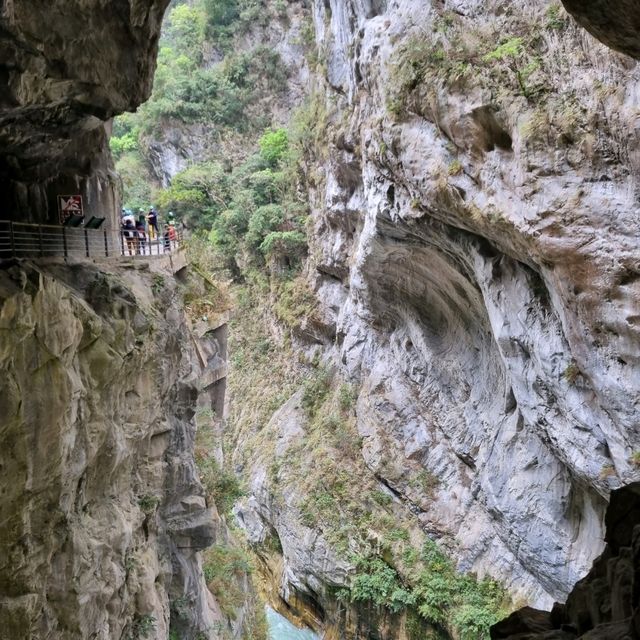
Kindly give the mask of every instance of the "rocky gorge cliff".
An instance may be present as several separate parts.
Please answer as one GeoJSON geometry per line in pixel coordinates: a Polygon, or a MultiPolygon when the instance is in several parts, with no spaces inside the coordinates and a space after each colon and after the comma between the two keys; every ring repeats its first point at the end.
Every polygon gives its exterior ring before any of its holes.
{"type": "Polygon", "coordinates": [[[336,358],[359,384],[358,428],[367,465],[401,495],[406,495],[406,471],[414,461],[441,479],[434,501],[421,517],[434,534],[453,540],[462,567],[503,572],[537,602],[564,596],[597,553],[608,490],[638,476],[631,458],[638,447],[636,286],[637,234],[634,63],[615,56],[568,23],[550,26],[548,8],[510,5],[508,12],[494,12],[484,3],[422,8],[400,1],[374,17],[357,5],[316,6],[316,26],[328,65],[324,90],[334,95],[338,107],[329,116],[329,148],[318,191],[309,272],[329,323],[336,325],[336,358]],[[512,54],[493,46],[502,38],[515,47],[512,54]],[[527,95],[518,90],[518,79],[528,84],[527,95]],[[358,55],[346,55],[353,41],[358,55]],[[526,66],[535,67],[524,81],[526,66]]]}
{"type": "Polygon", "coordinates": [[[94,268],[84,264],[41,267],[26,263],[3,266],[1,291],[2,359],[2,481],[0,624],[2,638],[134,638],[153,633],[153,637],[169,637],[170,599],[190,602],[188,626],[194,633],[211,625],[199,552],[213,542],[214,525],[193,460],[194,425],[192,421],[197,395],[197,371],[184,316],[174,307],[177,290],[165,273],[140,265],[126,269],[94,268]]]}
{"type": "MultiPolygon", "coordinates": [[[[192,328],[188,310],[198,301],[212,311],[202,277],[185,269],[175,275],[180,257],[121,261],[113,257],[106,261],[62,259],[0,261],[1,366],[0,389],[0,639],[5,640],[57,638],[178,638],[233,637],[251,633],[261,614],[245,568],[237,567],[230,582],[243,584],[242,596],[228,603],[206,589],[219,564],[201,553],[206,547],[232,555],[227,526],[217,510],[211,487],[215,469],[196,464],[196,410],[212,416],[224,398],[223,373],[219,365],[220,329],[192,328]]],[[[149,96],[153,82],[161,24],[168,2],[126,2],[110,3],[82,2],[5,2],[0,9],[0,143],[0,190],[5,220],[57,223],[57,196],[72,193],[83,195],[86,216],[105,217],[107,227],[119,229],[120,185],[108,147],[112,116],[135,108],[149,96]]],[[[200,450],[207,450],[207,434],[215,425],[208,417],[198,430],[200,450]]]]}
{"type": "MultiPolygon", "coordinates": [[[[275,535],[282,549],[281,596],[295,609],[305,599],[317,619],[332,609],[332,591],[350,585],[359,568],[336,542],[335,526],[321,509],[343,509],[342,488],[325,482],[323,490],[299,482],[313,475],[320,457],[334,457],[333,477],[344,468],[363,509],[377,512],[365,495],[379,490],[390,497],[392,518],[403,525],[412,542],[420,531],[455,557],[458,569],[500,579],[512,595],[539,606],[563,600],[602,549],[604,515],[610,490],[638,478],[638,208],[637,66],[632,59],[614,53],[579,29],[558,4],[447,2],[423,5],[403,0],[389,3],[319,2],[311,4],[318,62],[311,79],[315,128],[305,171],[312,204],[309,258],[303,273],[317,299],[311,315],[293,334],[300,351],[323,363],[330,376],[355,388],[354,406],[347,411],[366,468],[351,476],[338,450],[303,449],[316,435],[298,394],[253,435],[236,437],[237,464],[248,473],[252,494],[237,510],[252,542],[260,545],[275,535]]],[[[572,9],[597,33],[617,33],[604,18],[593,27],[594,5],[572,9]]],[[[383,530],[378,514],[363,529],[368,544],[383,530]]],[[[393,569],[406,581],[412,570],[390,559],[393,569]]],[[[342,510],[343,526],[353,525],[356,515],[342,510]]],[[[622,8],[612,21],[632,19],[622,8]]],[[[361,549],[352,533],[346,549],[361,549]]]]}
{"type": "Polygon", "coordinates": [[[169,0],[126,0],[108,4],[87,0],[74,0],[70,2],[3,2],[0,8],[0,51],[2,97],[0,101],[0,190],[6,218],[38,222],[57,222],[57,195],[82,194],[88,214],[112,218],[119,207],[118,182],[108,148],[111,118],[127,110],[133,110],[150,95],[153,82],[161,24],[169,0]]]}
{"type": "MultiPolygon", "coordinates": [[[[479,638],[518,601],[544,607],[563,600],[603,549],[604,517],[610,491],[639,478],[638,351],[637,65],[589,37],[556,3],[327,0],[313,2],[243,3],[241,44],[256,54],[224,63],[227,30],[188,73],[203,69],[204,114],[235,123],[239,103],[254,119],[228,135],[184,102],[165,100],[161,113],[166,130],[144,131],[138,139],[158,180],[168,186],[204,152],[223,157],[220,165],[233,165],[271,103],[279,107],[268,125],[282,125],[299,101],[295,193],[309,203],[304,258],[296,235],[295,252],[266,253],[259,274],[241,248],[235,255],[240,290],[231,346],[231,398],[228,427],[205,454],[204,484],[234,484],[229,469],[245,482],[228,503],[258,560],[265,594],[275,606],[336,638],[479,638]],[[271,75],[261,101],[252,103],[263,67],[271,75]],[[257,44],[278,49],[279,61],[257,44]]],[[[3,263],[1,281],[2,360],[2,457],[0,628],[14,638],[222,637],[243,634],[244,557],[226,549],[227,530],[211,511],[194,467],[195,378],[200,367],[173,281],[146,268],[3,263]],[[203,572],[200,550],[215,541],[213,560],[203,572]]],[[[0,180],[11,215],[49,220],[57,190],[78,184],[113,216],[105,121],[148,95],[164,3],[123,3],[120,11],[78,2],[72,7],[51,3],[43,14],[9,3],[2,7],[2,37],[13,59],[2,79],[11,90],[0,112],[4,125],[0,180]],[[79,66],[88,38],[51,38],[50,27],[67,15],[69,31],[106,34],[94,58],[106,64],[79,66]]],[[[619,51],[636,55],[637,10],[630,3],[565,3],[587,29],[619,51]]],[[[200,212],[203,194],[188,192],[192,211],[242,227],[249,183],[271,205],[285,178],[268,185],[278,161],[245,172],[240,208],[200,212]]],[[[630,616],[627,603],[611,616],[579,613],[601,606],[595,598],[586,608],[574,598],[560,617],[542,622],[559,638],[630,616]]],[[[627,564],[601,581],[616,554],[629,555],[629,535],[596,564],[597,593],[629,584],[627,564]]],[[[269,211],[263,202],[251,228],[263,248],[260,225],[269,211]]],[[[232,170],[207,164],[215,187],[232,170]]],[[[275,216],[281,233],[299,234],[299,227],[275,216]]],[[[531,630],[506,626],[503,637],[531,630]]]]}

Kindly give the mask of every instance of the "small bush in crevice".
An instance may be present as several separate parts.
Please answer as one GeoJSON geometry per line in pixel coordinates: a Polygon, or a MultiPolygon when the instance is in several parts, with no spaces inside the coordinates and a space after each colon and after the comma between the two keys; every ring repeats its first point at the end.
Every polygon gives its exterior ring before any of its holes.
{"type": "Polygon", "coordinates": [[[131,626],[127,636],[127,640],[141,640],[153,637],[153,634],[155,630],[156,620],[154,616],[150,615],[137,616],[131,625],[131,626]]]}
{"type": "Polygon", "coordinates": [[[231,619],[235,619],[239,608],[244,604],[246,596],[244,581],[253,571],[253,566],[246,552],[239,548],[226,544],[218,544],[204,551],[204,575],[209,589],[216,599],[225,615],[231,619]]]}
{"type": "Polygon", "coordinates": [[[322,367],[314,372],[311,377],[305,380],[303,389],[302,402],[302,407],[310,418],[313,418],[320,407],[326,398],[331,388],[330,372],[322,367]]]}
{"type": "Polygon", "coordinates": [[[243,496],[244,494],[240,481],[234,474],[224,469],[218,464],[214,458],[197,456],[196,461],[200,474],[200,478],[205,490],[209,504],[215,504],[217,509],[221,514],[226,515],[230,513],[236,500],[243,496]]]}

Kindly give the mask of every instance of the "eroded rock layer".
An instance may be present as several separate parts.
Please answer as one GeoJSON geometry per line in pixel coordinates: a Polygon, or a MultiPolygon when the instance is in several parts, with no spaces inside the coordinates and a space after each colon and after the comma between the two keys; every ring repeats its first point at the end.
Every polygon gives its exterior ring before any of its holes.
{"type": "Polygon", "coordinates": [[[151,90],[161,23],[168,0],[122,0],[107,3],[89,0],[43,2],[35,0],[28,2],[4,2],[0,11],[0,194],[3,204],[3,216],[32,221],[55,221],[57,213],[56,195],[82,194],[85,198],[87,213],[114,216],[117,203],[117,183],[107,146],[107,121],[115,115],[135,108],[148,97],[151,90]]]}
{"type": "Polygon", "coordinates": [[[491,632],[491,639],[518,640],[570,640],[574,638],[588,638],[592,640],[622,640],[640,637],[640,615],[637,579],[640,566],[640,485],[635,483],[613,492],[606,516],[606,548],[586,577],[580,580],[570,594],[565,605],[556,604],[551,612],[541,611],[529,608],[519,610],[493,628],[491,632]]]}
{"type": "MultiPolygon", "coordinates": [[[[457,2],[427,4],[401,0],[382,3],[329,1],[313,3],[318,52],[326,66],[315,77],[314,98],[324,119],[308,174],[314,205],[308,278],[317,294],[325,329],[298,336],[358,385],[357,426],[366,463],[380,483],[412,508],[420,527],[458,559],[458,568],[495,576],[532,603],[548,605],[564,598],[602,550],[603,520],[610,490],[638,479],[640,359],[638,164],[637,94],[640,78],[635,61],[610,51],[575,25],[557,4],[457,2]],[[415,489],[417,473],[438,479],[428,495],[415,489]]],[[[299,567],[297,545],[287,545],[298,518],[272,502],[264,467],[255,468],[253,508],[262,526],[275,527],[284,545],[283,591],[318,594],[318,574],[299,567]]],[[[328,562],[325,544],[315,538],[310,551],[329,584],[341,573],[339,563],[328,562]]]]}
{"type": "Polygon", "coordinates": [[[194,638],[214,625],[198,552],[214,541],[213,513],[207,507],[193,459],[194,423],[199,369],[171,273],[149,271],[149,264],[120,269],[96,268],[87,264],[40,267],[30,264],[3,264],[0,270],[0,494],[0,637],[10,639],[61,639],[168,638],[171,617],[185,638],[194,638]]]}

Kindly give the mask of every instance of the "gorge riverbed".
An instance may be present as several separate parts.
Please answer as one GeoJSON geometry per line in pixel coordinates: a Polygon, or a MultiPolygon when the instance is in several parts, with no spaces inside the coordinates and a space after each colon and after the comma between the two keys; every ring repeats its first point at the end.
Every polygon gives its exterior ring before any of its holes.
{"type": "Polygon", "coordinates": [[[269,632],[269,640],[319,640],[319,636],[309,629],[302,629],[297,627],[273,609],[270,607],[266,607],[266,613],[269,632]]]}

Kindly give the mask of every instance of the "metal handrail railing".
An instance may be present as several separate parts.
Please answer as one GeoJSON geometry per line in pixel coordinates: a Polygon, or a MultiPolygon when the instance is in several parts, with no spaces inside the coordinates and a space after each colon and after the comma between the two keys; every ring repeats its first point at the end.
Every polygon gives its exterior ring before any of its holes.
{"type": "Polygon", "coordinates": [[[102,258],[119,258],[154,257],[166,255],[183,247],[183,233],[177,229],[172,230],[167,227],[155,239],[151,239],[147,233],[132,229],[112,230],[79,228],[8,221],[0,221],[0,259],[25,257],[32,258],[56,257],[93,259],[102,258]]]}

